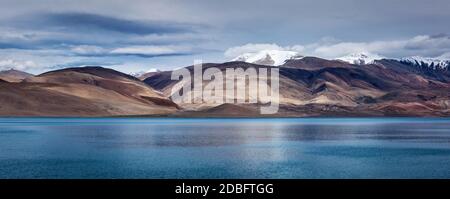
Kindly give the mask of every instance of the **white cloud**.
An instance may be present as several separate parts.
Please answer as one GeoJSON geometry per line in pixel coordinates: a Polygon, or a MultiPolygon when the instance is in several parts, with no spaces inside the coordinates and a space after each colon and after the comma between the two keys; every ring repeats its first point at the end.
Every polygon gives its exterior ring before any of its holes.
{"type": "Polygon", "coordinates": [[[154,72],[159,72],[160,70],[156,68],[152,68],[146,71],[147,73],[154,72]]]}
{"type": "Polygon", "coordinates": [[[450,37],[443,35],[438,36],[420,35],[412,38],[400,40],[381,41],[365,42],[343,42],[330,45],[326,45],[313,49],[312,54],[327,57],[334,57],[352,53],[367,52],[375,53],[389,57],[400,57],[413,56],[436,57],[450,51],[450,37]]]}
{"type": "Polygon", "coordinates": [[[445,59],[450,60],[450,52],[446,52],[448,53],[445,53],[441,55],[438,57],[436,58],[441,59],[445,59]]]}
{"type": "Polygon", "coordinates": [[[284,48],[275,44],[256,44],[251,43],[241,46],[233,47],[226,50],[225,52],[225,56],[229,58],[238,56],[245,53],[254,53],[263,50],[284,50],[284,48]]]}
{"type": "Polygon", "coordinates": [[[32,61],[22,61],[10,59],[6,59],[8,60],[0,60],[0,71],[5,70],[13,69],[20,70],[29,70],[29,69],[37,67],[37,65],[32,61]]]}
{"type": "Polygon", "coordinates": [[[98,46],[90,45],[80,45],[71,47],[70,51],[76,55],[85,56],[104,56],[127,55],[150,56],[156,56],[176,54],[191,53],[193,48],[187,46],[175,45],[136,45],[120,47],[109,49],[98,46]]]}
{"type": "Polygon", "coordinates": [[[103,48],[98,46],[88,45],[82,45],[78,46],[75,46],[71,48],[71,51],[78,55],[99,55],[103,54],[107,52],[107,50],[103,48]]]}
{"type": "Polygon", "coordinates": [[[127,38],[129,42],[138,44],[139,43],[173,43],[182,42],[186,43],[187,42],[208,41],[213,39],[210,34],[204,33],[177,33],[175,34],[153,34],[134,36],[127,38]]]}
{"type": "Polygon", "coordinates": [[[190,47],[169,45],[165,46],[150,45],[148,46],[131,46],[119,48],[113,49],[115,50],[110,51],[111,54],[129,54],[144,55],[148,56],[165,55],[175,54],[186,53],[190,52],[192,50],[190,47]]]}
{"type": "Polygon", "coordinates": [[[425,35],[421,35],[407,39],[381,41],[363,42],[341,42],[335,39],[325,38],[315,43],[304,45],[282,46],[275,44],[254,44],[252,43],[241,46],[233,47],[225,51],[225,57],[235,57],[244,53],[255,52],[268,49],[269,50],[287,50],[299,52],[306,56],[314,56],[326,58],[335,58],[351,54],[364,52],[378,54],[385,57],[397,58],[402,57],[415,56],[434,57],[443,56],[443,54],[450,53],[450,37],[446,35],[439,35],[435,36],[425,35]]]}

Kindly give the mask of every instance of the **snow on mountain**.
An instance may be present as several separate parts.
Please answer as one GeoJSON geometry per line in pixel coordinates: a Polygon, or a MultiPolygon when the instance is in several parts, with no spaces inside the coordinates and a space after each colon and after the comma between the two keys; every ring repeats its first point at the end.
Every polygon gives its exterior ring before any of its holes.
{"type": "Polygon", "coordinates": [[[130,73],[130,75],[135,77],[139,77],[143,75],[149,73],[158,72],[161,70],[153,68],[152,69],[145,71],[134,72],[130,73]]]}
{"type": "Polygon", "coordinates": [[[299,53],[294,51],[274,50],[264,50],[259,52],[251,53],[245,53],[241,55],[240,55],[232,60],[230,61],[241,61],[249,63],[259,64],[264,65],[276,66],[283,65],[287,60],[296,59],[300,59],[304,57],[299,54],[299,53]]]}
{"type": "Polygon", "coordinates": [[[146,73],[144,71],[140,71],[138,72],[132,72],[128,74],[135,77],[143,76],[142,75],[146,73]]]}
{"type": "Polygon", "coordinates": [[[448,68],[450,64],[450,60],[446,59],[431,58],[416,56],[412,56],[414,57],[409,57],[400,59],[401,62],[407,63],[419,66],[423,66],[432,67],[435,69],[439,68],[442,69],[448,68]]]}
{"type": "Polygon", "coordinates": [[[372,64],[377,60],[383,59],[383,57],[379,55],[375,54],[365,53],[354,53],[352,54],[338,58],[335,59],[337,60],[344,61],[353,64],[361,65],[368,64],[372,64]]]}
{"type": "MultiPolygon", "coordinates": [[[[398,59],[394,59],[401,62],[413,65],[422,66],[432,67],[434,69],[444,69],[450,66],[450,59],[432,58],[427,57],[413,56],[414,57],[409,57],[398,59]]],[[[367,53],[355,53],[344,57],[336,58],[336,60],[339,60],[347,62],[353,64],[362,65],[367,64],[371,64],[375,63],[376,60],[384,59],[385,58],[379,55],[367,53]]]]}
{"type": "MultiPolygon", "coordinates": [[[[240,61],[257,64],[263,65],[278,66],[282,65],[288,60],[296,59],[300,59],[305,58],[298,53],[294,51],[278,50],[263,50],[258,52],[250,53],[243,53],[230,61],[240,61]]],[[[411,57],[397,59],[393,59],[401,62],[413,65],[422,66],[432,67],[434,69],[445,69],[450,67],[450,59],[446,57],[442,57],[432,58],[426,57],[415,56],[411,57]]],[[[370,64],[374,64],[377,60],[386,59],[383,56],[366,52],[359,53],[355,53],[345,56],[333,59],[336,60],[343,61],[352,64],[361,65],[370,64]]]]}

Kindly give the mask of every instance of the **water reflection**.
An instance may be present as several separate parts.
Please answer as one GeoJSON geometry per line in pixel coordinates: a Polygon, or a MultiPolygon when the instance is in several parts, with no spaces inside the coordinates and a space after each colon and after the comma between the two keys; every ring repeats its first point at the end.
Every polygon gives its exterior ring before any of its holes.
{"type": "Polygon", "coordinates": [[[449,119],[397,118],[357,119],[353,118],[309,119],[155,119],[133,118],[94,118],[90,119],[76,118],[2,118],[0,122],[0,178],[450,178],[450,169],[446,165],[450,165],[450,124],[449,119]]]}

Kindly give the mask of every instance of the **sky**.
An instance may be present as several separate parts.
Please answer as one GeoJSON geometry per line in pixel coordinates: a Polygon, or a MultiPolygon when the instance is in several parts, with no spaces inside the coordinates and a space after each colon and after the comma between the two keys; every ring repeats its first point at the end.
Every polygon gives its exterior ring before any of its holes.
{"type": "Polygon", "coordinates": [[[377,0],[273,0],[269,1],[261,0],[111,0],[0,0],[0,71],[12,68],[36,74],[57,69],[90,65],[98,65],[115,69],[127,73],[143,72],[156,69],[167,70],[192,65],[196,59],[215,63],[229,61],[240,54],[262,50],[285,50],[296,51],[306,56],[315,56],[331,59],[354,53],[370,53],[389,58],[416,56],[450,59],[450,0],[377,0]]]}

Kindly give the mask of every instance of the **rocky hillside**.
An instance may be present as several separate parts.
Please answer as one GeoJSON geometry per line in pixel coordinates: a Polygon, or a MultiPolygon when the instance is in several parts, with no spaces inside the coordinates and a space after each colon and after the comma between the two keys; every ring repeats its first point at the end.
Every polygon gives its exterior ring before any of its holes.
{"type": "Polygon", "coordinates": [[[33,76],[34,75],[25,72],[12,69],[8,70],[2,71],[0,71],[0,79],[9,82],[20,82],[25,79],[33,76]]]}
{"type": "MultiPolygon", "coordinates": [[[[256,104],[237,103],[229,104],[220,104],[207,102],[175,104],[170,98],[174,92],[178,92],[186,82],[171,79],[171,71],[153,71],[142,76],[142,80],[120,72],[100,67],[91,67],[71,68],[49,72],[35,76],[28,76],[20,82],[11,82],[0,78],[0,116],[107,116],[154,115],[193,117],[199,116],[204,117],[222,116],[237,117],[274,117],[345,116],[450,116],[450,72],[444,67],[431,67],[427,65],[391,59],[381,59],[362,64],[354,64],[340,60],[330,60],[313,57],[299,57],[285,61],[283,65],[273,66],[236,61],[216,64],[203,64],[203,70],[214,66],[222,72],[230,68],[278,68],[280,76],[280,109],[276,115],[259,115],[259,108],[264,105],[259,98],[256,104]]],[[[188,66],[187,69],[193,72],[193,66],[188,66]]],[[[204,86],[210,81],[203,80],[204,86]]],[[[225,92],[226,86],[219,92],[225,92]]]]}
{"type": "Polygon", "coordinates": [[[81,68],[72,68],[45,73],[34,77],[27,78],[20,83],[16,83],[0,82],[0,115],[5,116],[106,116],[129,115],[147,115],[170,114],[178,110],[178,106],[170,101],[169,99],[137,79],[131,76],[109,69],[98,67],[85,67],[81,68]]]}
{"type": "MultiPolygon", "coordinates": [[[[450,115],[450,73],[439,71],[425,71],[397,60],[382,59],[370,64],[357,65],[337,60],[328,60],[312,57],[306,57],[301,59],[292,59],[277,67],[280,71],[280,98],[281,104],[278,116],[446,116],[450,115]]],[[[257,109],[259,105],[237,104],[230,106],[223,106],[204,103],[200,104],[179,104],[190,114],[196,113],[202,115],[206,113],[222,115],[236,115],[236,111],[242,110],[242,115],[255,112],[247,109],[257,109]]],[[[161,91],[166,97],[170,97],[173,88],[181,88],[181,82],[170,80],[170,72],[160,72],[145,79],[144,82],[155,89],[161,91]]],[[[222,69],[222,73],[226,68],[271,67],[266,65],[260,65],[243,62],[229,62],[221,64],[205,64],[204,69],[213,66],[222,69]]]]}

